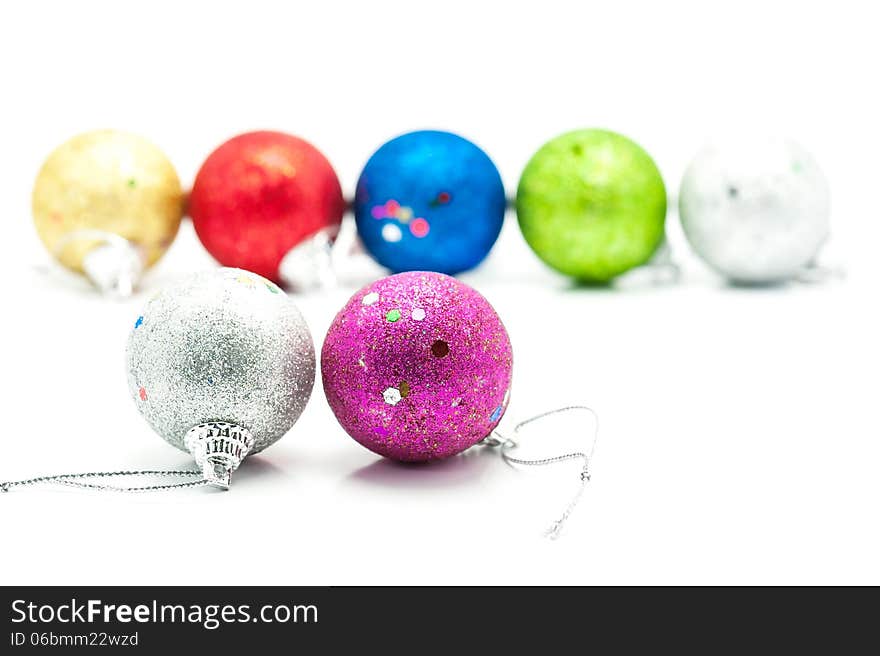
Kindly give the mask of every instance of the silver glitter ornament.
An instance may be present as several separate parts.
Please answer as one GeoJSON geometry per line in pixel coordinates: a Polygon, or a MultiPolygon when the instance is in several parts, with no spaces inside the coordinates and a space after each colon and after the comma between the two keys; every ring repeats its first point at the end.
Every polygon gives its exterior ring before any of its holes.
{"type": "Polygon", "coordinates": [[[811,264],[828,236],[830,211],[829,190],[824,175],[810,155],[795,143],[782,139],[744,139],[736,142],[705,147],[692,161],[682,180],[679,198],[679,212],[684,231],[694,250],[709,265],[732,281],[749,284],[777,283],[796,277],[811,264]]]}
{"type": "Polygon", "coordinates": [[[159,435],[171,444],[194,455],[207,480],[222,487],[228,486],[230,475],[246,455],[259,452],[283,436],[299,418],[311,394],[315,375],[315,350],[309,329],[293,301],[275,284],[255,274],[238,269],[224,268],[193,276],[158,293],[137,318],[128,341],[127,364],[129,389],[142,415],[159,435]]]}

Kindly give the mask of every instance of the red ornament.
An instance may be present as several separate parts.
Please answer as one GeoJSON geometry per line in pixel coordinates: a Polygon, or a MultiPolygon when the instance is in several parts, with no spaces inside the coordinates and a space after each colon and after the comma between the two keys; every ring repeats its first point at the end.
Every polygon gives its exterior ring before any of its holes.
{"type": "Polygon", "coordinates": [[[196,177],[191,193],[189,210],[198,236],[206,248],[221,264],[251,271],[280,283],[279,265],[286,254],[305,239],[325,228],[333,238],[338,230],[345,207],[339,179],[327,159],[314,147],[304,140],[280,132],[260,131],[239,135],[222,144],[206,159],[196,177]]]}

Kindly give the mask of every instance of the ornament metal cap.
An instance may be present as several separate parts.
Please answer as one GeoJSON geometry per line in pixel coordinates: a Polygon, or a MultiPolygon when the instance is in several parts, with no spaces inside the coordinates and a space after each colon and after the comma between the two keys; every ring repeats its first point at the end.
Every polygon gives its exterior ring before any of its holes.
{"type": "Polygon", "coordinates": [[[204,479],[210,484],[225,490],[229,488],[231,475],[238,467],[253,447],[255,439],[247,429],[231,423],[218,421],[202,423],[190,429],[184,439],[185,446],[195,459],[202,472],[204,479]]]}
{"type": "Polygon", "coordinates": [[[337,282],[333,259],[333,248],[339,229],[335,227],[322,229],[293,248],[285,255],[279,266],[279,276],[285,284],[297,291],[308,291],[323,290],[334,287],[337,282]]]}
{"type": "Polygon", "coordinates": [[[86,229],[73,231],[64,236],[58,243],[55,250],[56,256],[60,256],[66,246],[79,242],[97,242],[82,258],[82,268],[88,278],[101,292],[112,296],[127,297],[132,294],[142,275],[145,267],[144,254],[135,244],[121,236],[101,230],[86,229]]]}

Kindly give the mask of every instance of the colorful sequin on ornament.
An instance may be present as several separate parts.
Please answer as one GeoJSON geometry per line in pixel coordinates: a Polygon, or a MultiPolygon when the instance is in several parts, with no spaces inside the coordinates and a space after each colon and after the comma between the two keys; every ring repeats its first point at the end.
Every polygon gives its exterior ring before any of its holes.
{"type": "Polygon", "coordinates": [[[134,329],[137,329],[143,324],[144,318],[141,314],[141,316],[138,316],[136,321],[134,325],[134,329]]]}
{"type": "Polygon", "coordinates": [[[451,200],[451,194],[448,192],[440,192],[430,203],[430,207],[436,207],[448,204],[451,200]]]}
{"type": "Polygon", "coordinates": [[[390,243],[394,243],[399,242],[403,236],[402,230],[395,224],[389,223],[382,227],[381,234],[384,240],[390,243]]]}
{"type": "Polygon", "coordinates": [[[430,226],[426,219],[420,218],[415,218],[410,225],[410,231],[415,237],[420,238],[426,237],[430,230],[430,226]]]}
{"type": "Polygon", "coordinates": [[[282,293],[281,288],[271,281],[263,277],[256,274],[250,275],[242,273],[235,276],[234,281],[248,288],[257,288],[261,282],[262,286],[272,294],[278,294],[282,293]]]}
{"type": "MultiPolygon", "coordinates": [[[[430,232],[430,225],[424,217],[415,217],[412,208],[400,205],[398,201],[392,199],[383,204],[374,206],[371,210],[371,215],[377,220],[392,219],[403,225],[408,225],[412,235],[418,238],[424,238],[430,232]]],[[[381,234],[383,239],[388,242],[393,243],[400,241],[403,235],[402,230],[396,224],[388,223],[382,227],[381,234]]],[[[443,204],[449,202],[451,196],[443,191],[431,204],[435,207],[435,203],[443,204]],[[446,200],[438,201],[442,197],[446,200]]]]}
{"type": "Polygon", "coordinates": [[[490,421],[495,422],[499,421],[509,401],[510,393],[509,387],[505,392],[504,396],[500,405],[496,407],[490,416],[490,421]]]}
{"type": "Polygon", "coordinates": [[[388,387],[383,392],[383,397],[386,403],[393,406],[400,402],[402,398],[400,391],[396,388],[392,387],[388,387]]]}

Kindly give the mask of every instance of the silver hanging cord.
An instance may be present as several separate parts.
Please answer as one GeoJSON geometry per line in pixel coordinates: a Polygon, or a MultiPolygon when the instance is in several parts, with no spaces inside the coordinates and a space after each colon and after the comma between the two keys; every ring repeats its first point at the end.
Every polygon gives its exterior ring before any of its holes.
{"type": "Polygon", "coordinates": [[[558,538],[567,519],[572,513],[580,500],[591,477],[590,468],[598,436],[599,422],[597,413],[591,407],[574,405],[555,409],[534,416],[521,422],[514,427],[514,436],[517,436],[523,427],[551,416],[573,411],[580,411],[589,413],[593,419],[593,428],[589,448],[583,451],[575,451],[545,458],[529,459],[515,457],[509,453],[520,445],[516,441],[505,437],[496,431],[480,443],[486,446],[500,447],[502,456],[506,462],[516,465],[531,466],[550,465],[571,460],[581,460],[583,464],[579,477],[580,481],[576,492],[558,519],[553,522],[545,532],[545,536],[554,539],[558,538]]]}
{"type": "Polygon", "coordinates": [[[0,482],[0,493],[9,492],[11,488],[43,484],[57,484],[86,489],[129,493],[148,492],[207,486],[212,486],[225,490],[229,488],[231,475],[238,467],[253,447],[255,440],[247,429],[227,422],[209,421],[194,426],[185,436],[184,443],[200,469],[168,470],[126,470],[111,472],[92,472],[49,475],[16,481],[0,482]],[[131,486],[107,484],[104,480],[125,477],[159,477],[188,479],[181,482],[131,486]],[[96,479],[102,482],[88,482],[96,479]]]}
{"type": "Polygon", "coordinates": [[[134,470],[136,471],[95,472],[51,475],[16,481],[0,482],[0,492],[8,492],[13,488],[44,484],[57,484],[86,489],[131,493],[159,491],[175,489],[198,487],[208,485],[209,481],[202,477],[202,472],[193,470],[134,470]],[[97,479],[101,480],[119,477],[133,477],[136,476],[157,476],[186,478],[195,479],[182,482],[141,486],[121,486],[88,482],[83,479],[97,479]]]}

